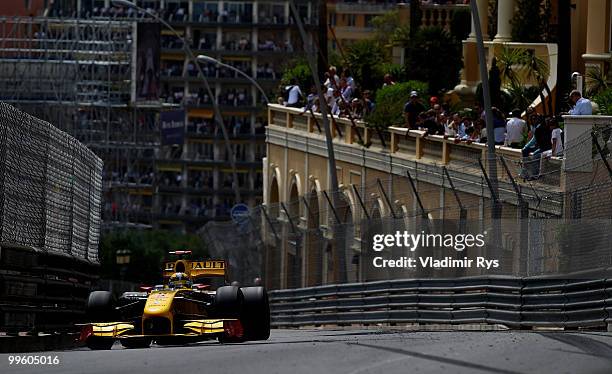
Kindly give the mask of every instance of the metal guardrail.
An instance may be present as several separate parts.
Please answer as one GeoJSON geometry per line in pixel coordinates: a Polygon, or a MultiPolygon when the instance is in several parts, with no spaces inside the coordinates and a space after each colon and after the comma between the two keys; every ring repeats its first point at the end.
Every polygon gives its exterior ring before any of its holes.
{"type": "Polygon", "coordinates": [[[497,276],[471,277],[452,279],[428,279],[396,280],[323,286],[307,288],[271,291],[270,296],[272,325],[276,327],[299,327],[297,326],[389,323],[454,324],[501,324],[514,328],[547,327],[597,327],[612,323],[612,279],[610,269],[591,273],[598,278],[588,279],[588,274],[580,274],[581,279],[565,279],[550,277],[538,277],[528,278],[497,276]]]}
{"type": "Polygon", "coordinates": [[[84,317],[86,301],[93,282],[97,280],[96,272],[97,264],[87,262],[54,252],[0,243],[0,332],[15,334],[21,332],[70,332],[74,330],[74,323],[78,322],[84,317]]]}

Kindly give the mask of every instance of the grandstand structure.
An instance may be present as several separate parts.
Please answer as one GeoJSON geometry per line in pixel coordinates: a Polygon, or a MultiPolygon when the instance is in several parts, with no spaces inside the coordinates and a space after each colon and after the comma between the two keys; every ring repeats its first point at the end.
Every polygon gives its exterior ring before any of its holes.
{"type": "Polygon", "coordinates": [[[155,171],[155,156],[159,146],[156,118],[162,105],[130,106],[133,22],[114,20],[90,20],[43,17],[0,18],[0,100],[11,104],[38,118],[51,122],[70,134],[98,154],[104,161],[105,222],[139,223],[152,224],[154,179],[141,177],[155,171]],[[143,207],[137,211],[128,208],[135,206],[143,207]]]}
{"type": "MultiPolygon", "coordinates": [[[[265,154],[265,102],[256,87],[230,70],[211,64],[202,67],[220,105],[235,155],[242,201],[235,201],[232,186],[232,171],[221,132],[213,122],[212,98],[205,94],[202,81],[179,40],[168,30],[158,26],[159,37],[152,37],[159,45],[159,61],[153,74],[158,80],[158,95],[140,100],[136,81],[141,78],[137,47],[138,29],[144,25],[161,26],[145,13],[114,6],[109,0],[75,1],[55,1],[50,8],[38,10],[33,17],[0,17],[0,100],[11,104],[68,132],[95,152],[104,162],[104,196],[103,215],[104,227],[151,227],[194,232],[209,220],[229,220],[230,209],[237,203],[261,204],[263,179],[261,160],[265,154]],[[184,119],[184,131],[180,141],[171,144],[164,140],[160,122],[164,112],[180,112],[184,119]]],[[[288,1],[229,1],[223,2],[158,0],[154,1],[136,1],[137,5],[157,13],[168,22],[187,40],[195,54],[205,54],[248,73],[271,95],[277,88],[287,55],[303,47],[296,30],[292,30],[288,1]]],[[[298,6],[308,24],[316,19],[316,7],[303,0],[298,6]]]]}

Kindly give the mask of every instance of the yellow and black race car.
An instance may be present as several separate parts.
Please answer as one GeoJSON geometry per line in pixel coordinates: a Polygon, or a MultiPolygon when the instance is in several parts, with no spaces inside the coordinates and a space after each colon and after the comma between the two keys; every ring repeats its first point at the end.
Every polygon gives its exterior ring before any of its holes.
{"type": "Polygon", "coordinates": [[[238,342],[250,340],[268,340],[270,333],[270,316],[268,299],[266,291],[262,286],[248,287],[228,286],[226,276],[226,264],[224,260],[211,260],[195,261],[183,259],[183,255],[188,255],[190,251],[169,252],[180,256],[178,260],[165,262],[163,273],[164,284],[149,288],[143,286],[143,292],[126,292],[117,301],[109,291],[94,291],[90,293],[87,305],[87,314],[89,323],[81,324],[81,339],[90,349],[110,349],[117,338],[125,348],[138,348],[149,347],[153,339],[158,344],[176,344],[216,338],[221,342],[238,342]]]}

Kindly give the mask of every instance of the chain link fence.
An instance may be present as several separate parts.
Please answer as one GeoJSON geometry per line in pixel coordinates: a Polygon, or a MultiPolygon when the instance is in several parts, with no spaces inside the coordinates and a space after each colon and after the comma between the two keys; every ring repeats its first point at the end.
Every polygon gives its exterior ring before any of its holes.
{"type": "Polygon", "coordinates": [[[12,246],[18,245],[43,250],[51,254],[59,254],[98,264],[98,251],[102,184],[101,180],[103,163],[94,153],[75,139],[46,122],[31,116],[5,103],[0,104],[0,242],[12,246]]]}
{"type": "MultiPolygon", "coordinates": [[[[394,173],[387,178],[359,184],[342,185],[338,192],[313,190],[301,197],[291,187],[286,202],[270,199],[270,203],[251,209],[249,216],[239,223],[228,222],[208,224],[201,232],[213,244],[242,262],[249,258],[237,272],[248,270],[249,276],[261,276],[269,289],[298,288],[332,284],[402,279],[436,279],[475,276],[502,276],[525,277],[556,275],[579,278],[583,272],[612,266],[612,212],[611,125],[599,127],[565,143],[565,153],[582,162],[567,163],[563,158],[531,156],[512,161],[498,155],[496,165],[497,178],[492,178],[491,167],[475,153],[470,162],[442,166],[418,162],[393,165],[394,173]],[[481,236],[483,246],[465,245],[466,235],[481,236]],[[444,260],[457,266],[430,266],[419,261],[444,260]],[[406,245],[415,235],[435,242],[406,245]],[[385,260],[400,261],[391,266],[378,266],[385,260]],[[470,266],[464,266],[466,261],[472,261],[470,266]],[[395,237],[385,242],[384,237],[395,237]]],[[[271,196],[277,193],[272,186],[271,196]]]]}

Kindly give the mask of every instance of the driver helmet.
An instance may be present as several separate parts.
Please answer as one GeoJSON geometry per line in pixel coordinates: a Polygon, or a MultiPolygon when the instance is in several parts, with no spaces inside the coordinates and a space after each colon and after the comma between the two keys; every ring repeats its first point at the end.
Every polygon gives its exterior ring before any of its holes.
{"type": "Polygon", "coordinates": [[[171,276],[168,284],[170,288],[189,288],[193,285],[187,274],[179,272],[180,273],[175,273],[171,276]]]}

